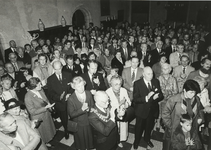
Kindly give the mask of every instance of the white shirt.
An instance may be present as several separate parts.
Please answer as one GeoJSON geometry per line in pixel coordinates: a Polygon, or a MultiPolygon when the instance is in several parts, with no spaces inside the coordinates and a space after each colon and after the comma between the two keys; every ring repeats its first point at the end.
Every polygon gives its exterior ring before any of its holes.
{"type": "MultiPolygon", "coordinates": [[[[148,82],[151,86],[152,87],[151,81],[144,80],[146,79],[144,77],[143,79],[144,81],[147,87],[148,87],[148,82]]],[[[145,99],[147,103],[148,101],[148,99],[146,95],[145,99]]]]}
{"type": "Polygon", "coordinates": [[[12,73],[8,73],[14,80],[15,78],[15,73],[10,74],[12,73]]]}
{"type": "Polygon", "coordinates": [[[25,145],[21,137],[17,131],[16,133],[16,137],[14,139],[21,143],[24,147],[25,145]]]}
{"type": "Polygon", "coordinates": [[[137,68],[135,69],[134,70],[131,66],[131,78],[132,76],[134,71],[135,74],[135,76],[134,81],[136,78],[137,72],[137,68]]]}
{"type": "Polygon", "coordinates": [[[89,77],[92,83],[92,75],[88,72],[89,77]]]}
{"type": "Polygon", "coordinates": [[[59,75],[55,73],[59,81],[61,79],[62,81],[62,74],[59,75]]]}

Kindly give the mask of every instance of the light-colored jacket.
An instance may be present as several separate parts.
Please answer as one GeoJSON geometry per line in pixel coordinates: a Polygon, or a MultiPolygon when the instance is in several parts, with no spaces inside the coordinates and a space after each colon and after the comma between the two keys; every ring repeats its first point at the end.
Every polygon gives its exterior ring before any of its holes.
{"type": "Polygon", "coordinates": [[[132,78],[131,67],[127,67],[129,68],[124,68],[122,75],[122,77],[124,81],[123,86],[128,92],[128,94],[131,100],[133,99],[133,93],[130,89],[132,86],[133,88],[133,83],[138,80],[143,76],[143,69],[138,67],[137,70],[136,76],[134,81],[132,81],[132,78]]]}

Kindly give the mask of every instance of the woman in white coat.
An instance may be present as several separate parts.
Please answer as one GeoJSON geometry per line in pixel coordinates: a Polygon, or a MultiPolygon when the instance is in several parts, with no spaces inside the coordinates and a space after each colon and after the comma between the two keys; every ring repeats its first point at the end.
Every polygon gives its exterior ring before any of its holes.
{"type": "MultiPolygon", "coordinates": [[[[131,102],[130,100],[126,89],[121,87],[122,85],[123,80],[121,76],[113,76],[110,81],[111,85],[111,87],[110,88],[106,90],[106,92],[108,95],[110,99],[111,110],[112,108],[114,113],[115,109],[124,109],[128,108],[131,104],[131,102]]],[[[117,121],[118,128],[120,136],[120,142],[118,146],[122,148],[123,146],[121,142],[124,141],[126,141],[128,136],[128,122],[121,122],[117,121]]]]}

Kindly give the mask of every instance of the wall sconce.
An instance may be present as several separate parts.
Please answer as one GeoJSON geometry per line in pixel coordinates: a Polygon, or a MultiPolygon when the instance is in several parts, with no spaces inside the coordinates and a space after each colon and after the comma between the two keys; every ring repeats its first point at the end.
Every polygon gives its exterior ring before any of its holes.
{"type": "Polygon", "coordinates": [[[65,16],[62,16],[61,21],[62,28],[63,27],[67,26],[66,25],[66,21],[64,17],[65,16]]]}
{"type": "Polygon", "coordinates": [[[45,26],[40,18],[38,24],[38,28],[40,31],[44,31],[45,27],[45,26]]]}

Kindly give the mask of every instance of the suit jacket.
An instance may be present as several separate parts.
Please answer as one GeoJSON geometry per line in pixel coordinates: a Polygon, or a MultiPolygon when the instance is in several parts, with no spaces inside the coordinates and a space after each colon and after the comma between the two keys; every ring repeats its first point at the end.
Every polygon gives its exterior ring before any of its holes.
{"type": "MultiPolygon", "coordinates": [[[[5,62],[9,62],[10,61],[9,58],[9,54],[13,52],[14,51],[10,48],[9,48],[5,50],[5,62]]],[[[18,54],[15,50],[14,52],[18,57],[18,54]]]]}
{"type": "MultiPolygon", "coordinates": [[[[198,51],[203,52],[201,51],[206,51],[207,46],[206,48],[205,45],[206,45],[204,41],[200,40],[199,39],[198,47],[198,51]]],[[[197,41],[192,41],[191,44],[195,44],[196,42],[197,41]]]]}
{"type": "Polygon", "coordinates": [[[119,70],[118,69],[118,73],[121,77],[123,69],[125,64],[125,60],[122,56],[122,62],[124,63],[122,63],[115,57],[114,57],[111,62],[111,67],[114,68],[118,68],[119,70]]]}
{"type": "MultiPolygon", "coordinates": [[[[96,150],[115,150],[116,145],[117,147],[118,137],[118,133],[116,123],[110,120],[107,122],[104,121],[99,118],[98,115],[93,112],[91,112],[89,116],[89,122],[90,124],[93,128],[93,132],[96,143],[96,150]]],[[[107,115],[95,106],[94,109],[96,109],[98,113],[104,115],[102,116],[106,116],[107,115]]]]}
{"type": "Polygon", "coordinates": [[[94,89],[95,90],[104,90],[102,91],[106,90],[105,82],[104,81],[103,77],[100,73],[96,73],[96,75],[95,76],[99,78],[100,83],[99,86],[93,82],[92,84],[92,78],[91,80],[87,71],[86,73],[85,73],[81,75],[82,77],[86,82],[85,89],[89,91],[94,89]]]}
{"type": "Polygon", "coordinates": [[[42,144],[39,148],[38,144],[39,144],[41,140],[39,135],[33,130],[22,120],[16,120],[17,125],[18,127],[16,132],[19,134],[23,141],[24,145],[23,146],[20,142],[13,138],[7,135],[0,132],[0,141],[6,145],[8,145],[17,146],[21,148],[21,150],[33,150],[37,148],[40,150],[47,150],[47,148],[42,146],[42,144]]]}
{"type": "Polygon", "coordinates": [[[19,54],[17,60],[20,61],[21,61],[25,64],[31,64],[31,58],[29,54],[25,52],[23,57],[20,57],[19,54]]]}
{"type": "MultiPolygon", "coordinates": [[[[18,70],[17,71],[21,70],[19,69],[26,66],[24,65],[23,61],[17,61],[16,64],[17,62],[18,70]]],[[[12,65],[14,64],[12,63],[11,61],[12,65]]],[[[15,69],[15,66],[14,67],[15,69]]]]}
{"type": "Polygon", "coordinates": [[[17,86],[15,90],[17,95],[19,99],[19,100],[24,101],[24,97],[26,93],[26,87],[21,88],[23,87],[19,86],[22,84],[20,83],[25,83],[25,86],[27,81],[26,79],[22,73],[20,72],[15,72],[14,78],[8,74],[8,73],[3,76],[8,76],[12,78],[12,87],[14,86],[15,82],[17,82],[17,86]]]}
{"type": "Polygon", "coordinates": [[[194,52],[193,51],[189,51],[188,54],[188,55],[190,59],[191,64],[192,63],[198,61],[198,57],[199,53],[198,51],[194,52]]]}
{"type": "Polygon", "coordinates": [[[159,57],[161,54],[165,54],[165,53],[162,49],[161,52],[158,52],[157,47],[155,50],[154,48],[151,52],[150,50],[151,57],[150,64],[151,68],[155,63],[159,62],[159,57]]]}
{"type": "Polygon", "coordinates": [[[143,57],[143,55],[142,51],[138,51],[137,53],[138,57],[140,60],[141,62],[142,60],[143,65],[146,66],[150,66],[151,60],[151,53],[150,55],[147,51],[146,54],[144,57],[145,58],[141,58],[143,57]]]}
{"type": "Polygon", "coordinates": [[[135,81],[134,85],[133,96],[133,100],[135,104],[134,109],[135,107],[135,112],[136,116],[140,117],[144,119],[148,117],[149,113],[153,113],[151,114],[154,115],[155,118],[157,118],[159,114],[159,107],[158,102],[162,100],[163,100],[164,97],[161,90],[159,80],[154,78],[154,79],[151,80],[151,83],[152,91],[154,91],[156,95],[156,93],[159,93],[159,97],[155,100],[153,100],[153,95],[146,103],[146,97],[150,91],[149,92],[148,85],[146,85],[143,78],[139,79],[140,80],[135,81]]]}
{"type": "Polygon", "coordinates": [[[167,58],[168,63],[169,62],[169,58],[170,54],[174,52],[172,48],[172,45],[170,46],[165,49],[164,50],[165,54],[167,58]]]}
{"type": "Polygon", "coordinates": [[[121,55],[125,60],[129,60],[130,59],[130,55],[132,50],[131,47],[127,47],[127,51],[128,57],[126,59],[126,56],[125,56],[123,48],[121,46],[120,51],[121,51],[121,55]]]}
{"type": "Polygon", "coordinates": [[[132,102],[133,94],[130,90],[131,87],[133,87],[134,82],[140,79],[142,77],[143,73],[143,69],[141,68],[137,68],[137,72],[135,78],[135,79],[136,80],[132,81],[132,76],[131,67],[127,67],[129,68],[126,68],[123,70],[122,77],[124,81],[123,86],[126,90],[127,89],[129,96],[131,99],[132,102]]]}
{"type": "Polygon", "coordinates": [[[82,70],[80,66],[81,65],[74,64],[73,66],[73,70],[72,70],[67,66],[69,65],[65,65],[62,69],[62,71],[67,72],[73,75],[72,76],[72,77],[79,76],[82,74],[82,70]]]}
{"type": "Polygon", "coordinates": [[[47,79],[48,95],[51,102],[54,103],[55,101],[55,108],[61,111],[66,111],[66,103],[65,98],[67,94],[72,94],[74,90],[71,88],[70,83],[71,81],[72,83],[72,75],[68,73],[64,72],[62,72],[62,84],[59,80],[55,73],[52,75],[47,79]],[[63,92],[65,92],[64,97],[61,101],[60,98],[60,97],[63,92]]]}
{"type": "Polygon", "coordinates": [[[194,68],[190,66],[186,66],[185,73],[186,77],[184,78],[181,77],[181,76],[183,73],[183,67],[184,66],[180,65],[176,67],[175,67],[173,71],[173,75],[176,79],[178,84],[179,92],[182,92],[183,88],[183,86],[185,82],[187,79],[187,78],[191,72],[195,70],[194,68]]]}
{"type": "Polygon", "coordinates": [[[109,51],[111,55],[115,55],[115,53],[118,48],[114,48],[113,44],[112,46],[111,44],[108,48],[109,51]]]}
{"type": "Polygon", "coordinates": [[[7,73],[3,76],[8,76],[12,78],[12,86],[14,86],[14,84],[17,80],[17,88],[20,88],[20,84],[24,82],[27,82],[26,78],[24,76],[21,72],[14,72],[14,79],[11,75],[7,73]]]}

